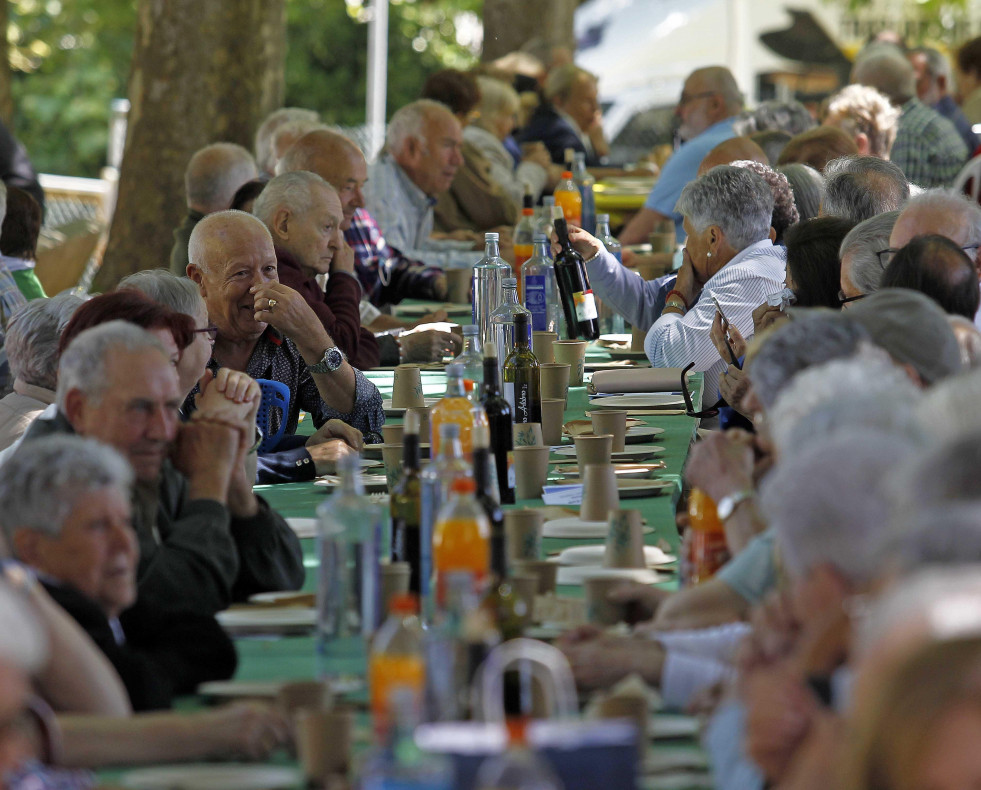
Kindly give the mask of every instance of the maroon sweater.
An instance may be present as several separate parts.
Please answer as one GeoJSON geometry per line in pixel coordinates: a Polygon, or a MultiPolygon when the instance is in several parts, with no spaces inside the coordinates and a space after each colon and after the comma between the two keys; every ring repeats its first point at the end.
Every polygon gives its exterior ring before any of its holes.
{"type": "Polygon", "coordinates": [[[371,332],[361,327],[359,304],[361,296],[361,286],[356,277],[341,273],[330,276],[325,290],[321,290],[316,278],[308,277],[291,256],[277,247],[279,281],[298,292],[312,308],[323,325],[353,366],[362,370],[368,370],[379,365],[380,354],[377,340],[371,332]]]}

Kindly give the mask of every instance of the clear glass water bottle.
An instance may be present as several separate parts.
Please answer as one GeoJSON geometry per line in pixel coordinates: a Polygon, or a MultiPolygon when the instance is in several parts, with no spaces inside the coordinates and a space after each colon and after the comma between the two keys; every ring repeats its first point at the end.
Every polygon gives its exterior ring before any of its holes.
{"type": "Polygon", "coordinates": [[[478,334],[481,345],[494,340],[490,319],[491,314],[501,304],[503,297],[502,282],[503,278],[511,276],[511,266],[501,258],[499,252],[499,233],[485,233],[485,256],[474,266],[473,277],[473,324],[478,327],[478,334]]]}
{"type": "Polygon", "coordinates": [[[318,524],[317,552],[319,557],[316,641],[320,676],[357,675],[363,677],[367,668],[367,651],[370,638],[380,624],[382,615],[379,566],[389,528],[388,512],[365,495],[361,477],[359,455],[343,455],[338,462],[340,485],[330,497],[317,508],[318,524]]]}
{"type": "Polygon", "coordinates": [[[598,231],[594,231],[598,218],[595,211],[595,201],[593,187],[596,179],[587,171],[585,163],[585,153],[576,152],[574,156],[573,169],[573,180],[579,189],[582,203],[581,216],[583,229],[592,234],[598,235],[598,231]]]}
{"type": "Polygon", "coordinates": [[[464,345],[461,354],[453,360],[451,364],[460,364],[463,368],[463,378],[472,380],[475,384],[475,390],[479,392],[483,377],[483,361],[482,344],[480,340],[478,326],[470,324],[462,327],[464,345]]]}
{"type": "MultiPolygon", "coordinates": [[[[493,330],[493,336],[498,352],[498,359],[501,365],[515,345],[515,316],[520,313],[528,314],[530,327],[530,312],[519,303],[517,295],[517,277],[508,277],[503,280],[503,303],[491,315],[490,319],[493,330]]],[[[530,329],[527,336],[530,345],[530,329]]]]}
{"type": "MultiPolygon", "coordinates": [[[[604,245],[609,253],[622,263],[622,248],[619,242],[610,232],[609,214],[596,214],[596,231],[595,235],[604,245]]],[[[625,322],[623,316],[618,313],[604,303],[600,303],[599,308],[601,327],[601,331],[616,334],[625,334],[625,322]]]]}
{"type": "Polygon", "coordinates": [[[522,266],[521,275],[524,285],[525,308],[532,314],[532,331],[553,331],[562,334],[561,325],[561,306],[559,300],[554,268],[549,250],[550,244],[544,233],[535,232],[532,257],[522,266]]]}

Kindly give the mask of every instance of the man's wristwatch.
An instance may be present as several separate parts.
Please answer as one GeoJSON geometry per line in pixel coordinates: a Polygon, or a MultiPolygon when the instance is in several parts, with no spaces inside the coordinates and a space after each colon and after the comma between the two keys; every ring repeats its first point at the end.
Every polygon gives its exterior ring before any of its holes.
{"type": "Polygon", "coordinates": [[[745,489],[724,497],[717,503],[717,514],[722,523],[732,516],[738,506],[742,503],[754,497],[756,492],[752,489],[745,489]]]}
{"type": "Polygon", "coordinates": [[[345,356],[339,348],[335,347],[330,347],[325,351],[321,361],[313,365],[308,366],[308,370],[314,374],[329,373],[338,370],[345,360],[345,356]]]}

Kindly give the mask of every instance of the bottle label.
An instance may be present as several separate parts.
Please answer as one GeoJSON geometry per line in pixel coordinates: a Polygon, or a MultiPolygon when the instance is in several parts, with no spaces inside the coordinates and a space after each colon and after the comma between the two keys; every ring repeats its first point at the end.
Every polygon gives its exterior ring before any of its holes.
{"type": "Polygon", "coordinates": [[[532,331],[547,331],[547,314],[548,306],[546,298],[546,279],[544,275],[529,275],[525,278],[525,306],[531,312],[532,322],[532,331]]]}
{"type": "Polygon", "coordinates": [[[517,414],[515,410],[515,384],[512,382],[505,382],[503,386],[504,390],[503,394],[510,406],[514,421],[517,422],[517,414]]]}
{"type": "Polygon", "coordinates": [[[578,321],[585,321],[597,319],[598,315],[594,296],[592,290],[582,292],[577,292],[573,293],[576,315],[578,321]]]}

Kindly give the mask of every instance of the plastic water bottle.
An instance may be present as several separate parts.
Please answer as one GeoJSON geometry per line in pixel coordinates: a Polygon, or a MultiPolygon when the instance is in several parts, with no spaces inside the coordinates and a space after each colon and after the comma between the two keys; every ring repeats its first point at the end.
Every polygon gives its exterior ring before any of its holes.
{"type": "Polygon", "coordinates": [[[581,208],[582,228],[590,233],[594,233],[598,220],[595,210],[594,186],[595,180],[585,167],[585,153],[579,152],[574,154],[573,179],[579,190],[581,198],[581,208]]]}
{"type": "Polygon", "coordinates": [[[491,314],[503,301],[502,279],[511,276],[511,267],[499,255],[499,233],[485,233],[485,256],[474,266],[473,277],[473,324],[478,327],[478,336],[482,345],[494,340],[490,319],[491,314]]]}
{"type": "Polygon", "coordinates": [[[461,354],[453,360],[451,364],[460,364],[463,368],[463,378],[471,380],[475,383],[475,388],[478,392],[483,379],[483,361],[482,344],[479,337],[479,331],[477,325],[464,325],[462,329],[464,340],[464,345],[461,354]]]}

